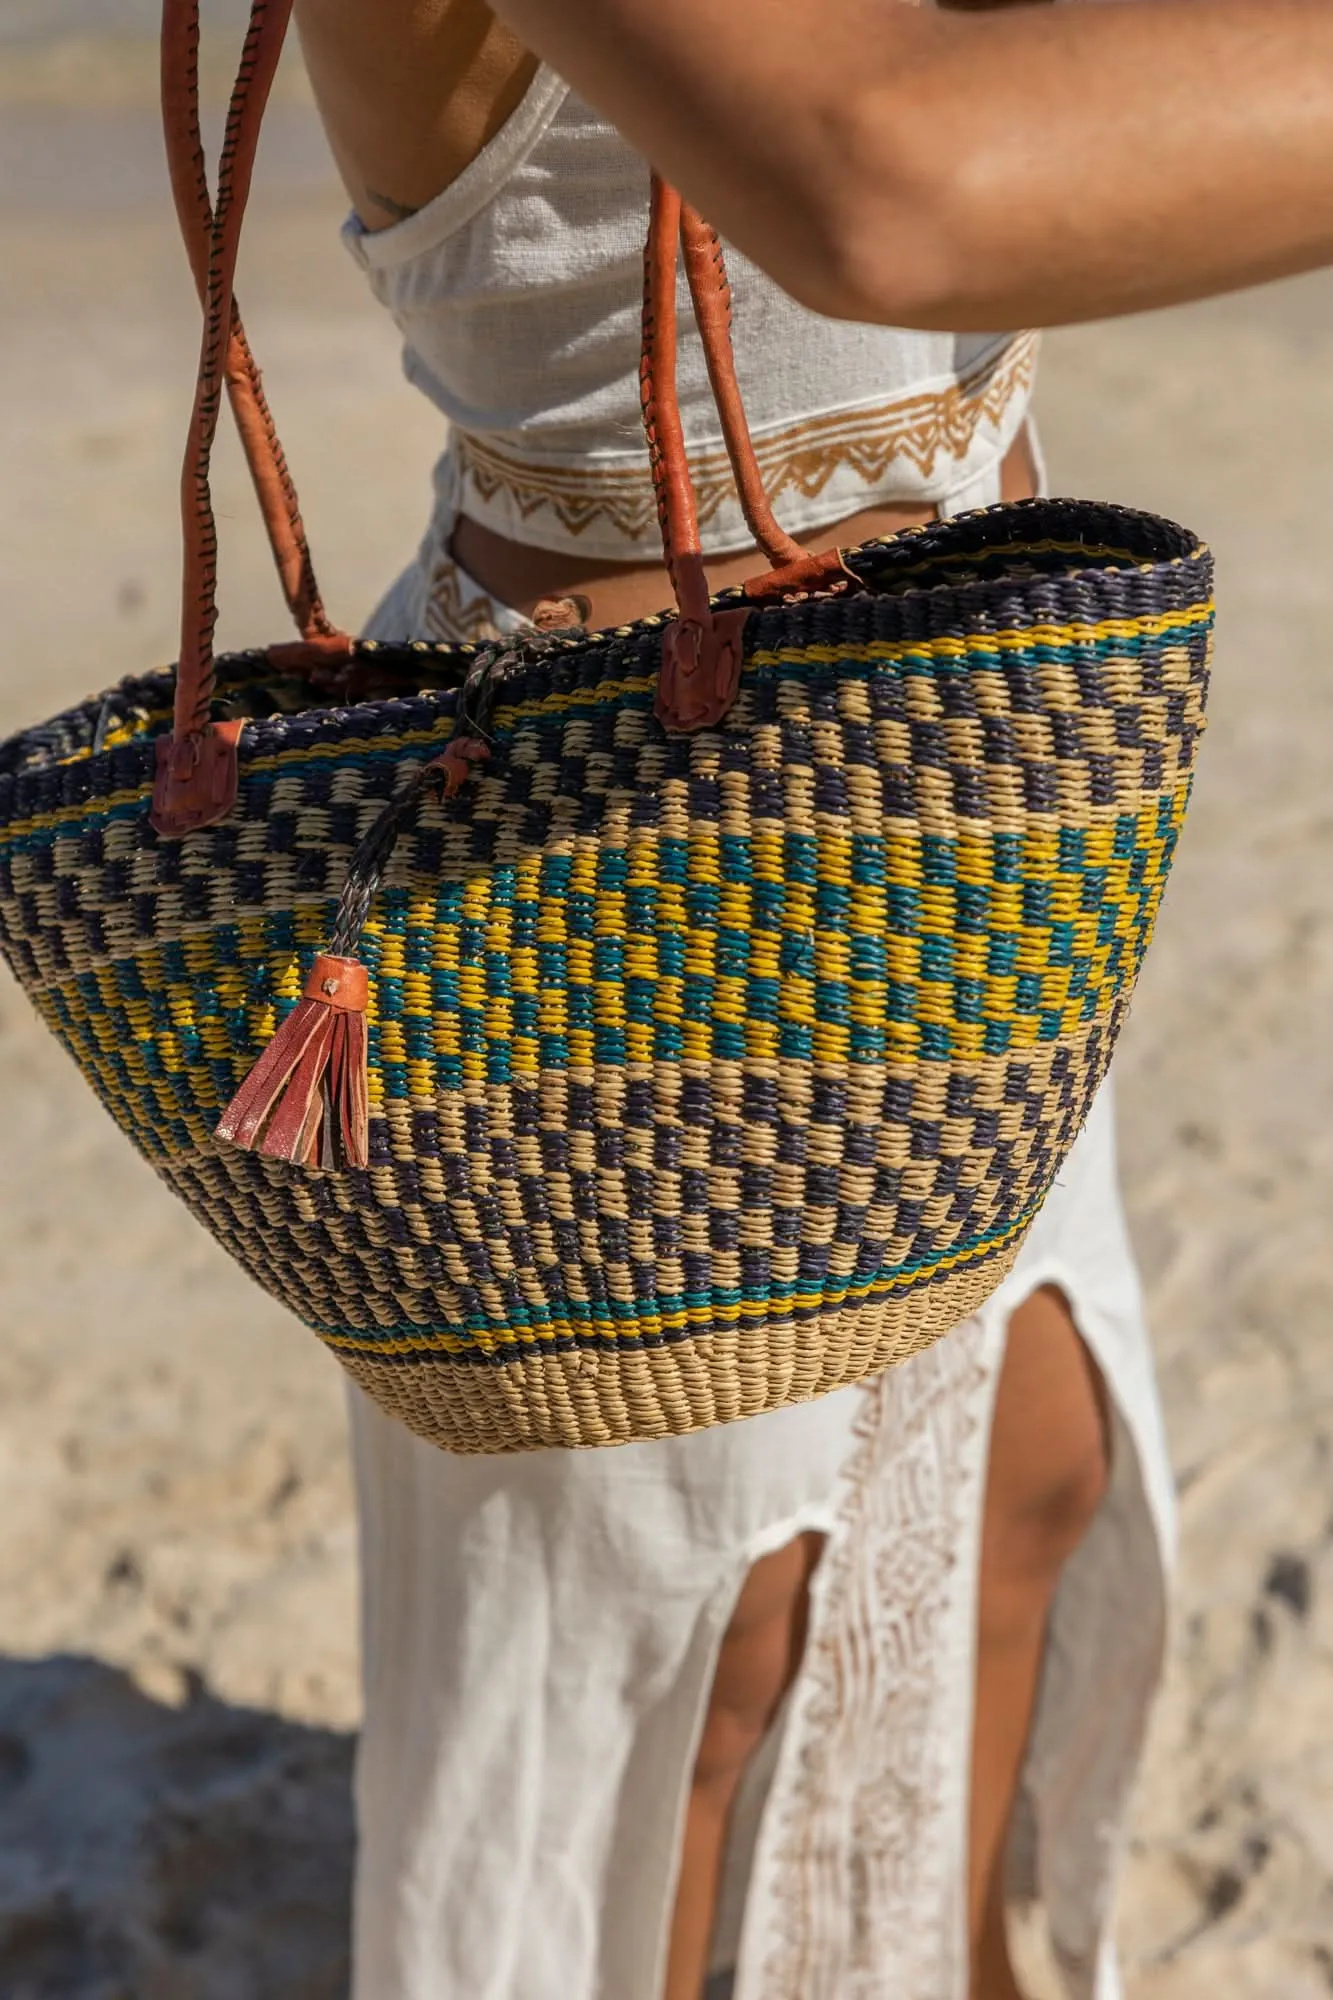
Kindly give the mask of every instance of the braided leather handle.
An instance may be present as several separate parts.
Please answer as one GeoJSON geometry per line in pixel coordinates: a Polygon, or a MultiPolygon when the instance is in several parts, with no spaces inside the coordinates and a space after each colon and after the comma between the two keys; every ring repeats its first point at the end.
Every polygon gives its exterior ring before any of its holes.
{"type": "MultiPolygon", "coordinates": [[[[256,490],[287,606],[302,637],[311,643],[336,636],[320,598],[294,485],[264,393],[261,375],[247,341],[237,301],[233,300],[226,364],[226,381],[233,414],[256,490]]],[[[198,58],[199,38],[198,4],[180,6],[168,0],[163,13],[161,48],[161,92],[166,149],[176,210],[201,305],[206,301],[213,215],[199,120],[198,58]]]]}
{"type": "Polygon", "coordinates": [[[296,664],[349,655],[354,642],[330,623],[319,596],[296,494],[233,294],[236,259],[262,117],[285,38],[293,0],[254,0],[219,161],[216,209],[210,204],[199,123],[198,82],[199,0],[163,0],[161,56],[164,133],[177,212],[204,313],[203,338],[181,488],[184,553],[182,624],[172,735],[159,740],[151,821],[161,834],[180,835],[224,817],[236,796],[239,725],[209,720],[215,681],[213,642],[216,620],[216,535],[210,490],[211,455],[225,382],[271,545],[283,593],[302,638],[295,646],[271,649],[296,664]]]}
{"type": "Polygon", "coordinates": [[[780,528],[775,521],[754,452],[736,373],[731,335],[732,307],[730,287],[722,246],[716,231],[689,205],[681,202],[679,231],[685,269],[712,389],[745,518],[756,543],[776,568],[809,559],[806,551],[780,528]]]}
{"type": "Polygon", "coordinates": [[[739,686],[742,630],[748,609],[711,610],[677,393],[676,276],[681,252],[714,397],[745,520],[773,569],[745,585],[750,597],[783,596],[847,583],[848,574],[836,549],[815,557],[785,534],[774,519],[754,451],[735,370],[731,336],[731,299],[722,246],[714,230],[654,172],[651,183],[649,224],[646,248],[640,391],[666,564],[680,613],[665,632],[656,714],[668,727],[689,731],[717,725],[733,703],[739,686]]]}

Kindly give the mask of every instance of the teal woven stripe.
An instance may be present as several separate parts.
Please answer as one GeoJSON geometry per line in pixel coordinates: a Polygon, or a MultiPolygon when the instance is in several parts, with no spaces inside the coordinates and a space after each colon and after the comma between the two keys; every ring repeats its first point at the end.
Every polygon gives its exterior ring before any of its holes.
{"type": "Polygon", "coordinates": [[[557,1303],[544,1307],[515,1307],[500,1319],[475,1314],[463,1323],[439,1327],[410,1322],[368,1329],[343,1325],[312,1325],[314,1331],[339,1341],[361,1343],[372,1353],[378,1343],[438,1335],[481,1342],[487,1335],[494,1341],[529,1333],[568,1331],[575,1323],[593,1321],[621,1344],[632,1345],[640,1337],[631,1331],[643,1321],[688,1312],[722,1313],[745,1303],[762,1306],[771,1318],[789,1317],[798,1310],[795,1300],[810,1301],[798,1308],[802,1314],[844,1302],[852,1305],[865,1300],[882,1281],[925,1283],[939,1270],[994,1254],[1019,1231],[1028,1226],[1042,1204],[1039,1199],[1004,1226],[978,1235],[941,1252],[844,1280],[826,1279],[821,1287],[797,1281],[762,1289],[716,1287],[698,1293],[664,1294],[650,1300],[557,1303]]]}
{"type": "MultiPolygon", "coordinates": [[[[1042,879],[1023,882],[1020,839],[998,835],[990,851],[994,878],[1021,887],[1019,923],[994,931],[991,885],[957,883],[954,845],[935,837],[922,845],[937,901],[931,933],[922,935],[922,894],[915,887],[885,884],[886,930],[863,928],[868,890],[887,863],[884,841],[863,838],[853,849],[853,886],[832,891],[818,879],[819,843],[810,837],[788,839],[788,866],[815,887],[815,928],[783,931],[786,885],[750,882],[750,929],[720,923],[717,885],[689,881],[689,843],[669,840],[659,845],[660,876],[683,883],[686,914],[680,929],[660,930],[659,885],[627,887],[624,852],[603,851],[603,881],[624,899],[626,936],[646,940],[656,976],[629,976],[626,940],[598,932],[597,894],[571,894],[569,857],[547,856],[541,870],[569,938],[586,941],[592,974],[572,980],[566,941],[536,938],[538,904],[517,899],[515,868],[497,865],[487,881],[491,907],[511,912],[514,941],[531,944],[525,977],[516,980],[513,954],[488,946],[486,916],[464,918],[465,883],[441,881],[426,898],[399,886],[382,893],[362,949],[376,985],[378,1022],[370,1025],[368,1054],[388,1099],[409,1100],[423,1064],[440,1091],[463,1087],[465,1059],[480,1057],[490,1082],[512,1079],[511,1039],[487,1027],[487,1003],[502,999],[542,1070],[563,1071],[570,1061],[567,1035],[540,1031],[540,993],[564,991],[568,1024],[591,1035],[596,1062],[623,1067],[628,1043],[615,1011],[652,1028],[651,1059],[677,1060],[684,1042],[682,1023],[658,1016],[659,980],[680,979],[685,1023],[702,1025],[718,1058],[743,1058],[749,1023],[776,1025],[781,1060],[812,1060],[818,1023],[847,1030],[847,1057],[859,1064],[885,1061],[895,1025],[921,1023],[919,1054],[946,1061],[955,1048],[956,1025],[980,1027],[986,1053],[1003,1054],[1023,1024],[1042,1041],[1107,1011],[1140,959],[1175,842],[1167,803],[1148,846],[1139,849],[1132,814],[1117,822],[1113,843],[1130,876],[1123,901],[1106,902],[1107,870],[1085,865],[1086,840],[1070,829],[1060,851],[1074,878],[1071,901],[1095,919],[1095,945],[1105,965],[1075,953],[1076,922],[1051,916],[1052,886],[1042,879]],[[1010,999],[988,1017],[985,981],[957,972],[955,933],[984,935],[986,978],[1014,980],[1010,999]],[[738,1021],[734,987],[720,1015],[715,978],[691,968],[690,938],[711,941],[716,976],[742,982],[744,1019],[738,1021]],[[409,1003],[405,982],[382,973],[381,925],[430,998],[409,1003]],[[895,938],[917,943],[913,975],[888,977],[889,951],[895,938]],[[441,1018],[458,1022],[461,1052],[439,1054],[434,1024],[441,1018]],[[454,935],[459,968],[435,965],[440,932],[454,935]],[[395,1061],[386,1060],[383,1026],[395,1024],[395,1061]],[[459,970],[474,973],[472,998],[465,1006],[459,970]],[[1061,979],[1068,981],[1063,1020],[1057,1004],[1061,979]]],[[[159,1044],[176,1043],[202,1110],[226,1101],[253,1054],[251,1010],[273,1001],[284,1015],[296,1000],[276,1001],[275,986],[313,958],[313,946],[299,946],[293,911],[265,912],[261,958],[247,959],[236,923],[212,932],[209,967],[198,966],[198,940],[160,944],[165,981],[149,982],[133,956],[114,961],[115,1001],[88,975],[77,986],[90,1059],[124,1067],[117,1051],[135,1045],[151,1077],[160,1073],[159,1044]],[[218,987],[229,970],[233,995],[224,1005],[218,987]]],[[[754,869],[750,843],[735,836],[726,842],[727,865],[744,881],[754,869]]],[[[160,1103],[141,1105],[156,1148],[175,1116],[160,1103]]],[[[66,1033],[82,1042],[85,1031],[65,1006],[66,1033]]],[[[326,897],[313,907],[331,924],[334,904],[326,897]]]]}
{"type": "MultiPolygon", "coordinates": [[[[962,670],[998,671],[1068,659],[1139,657],[1173,647],[1201,645],[1204,634],[1197,622],[1183,623],[1152,634],[1056,644],[1037,643],[990,652],[970,651],[964,663],[944,659],[928,647],[898,664],[897,672],[951,676],[962,670]]],[[[314,774],[357,765],[367,769],[400,765],[407,757],[420,758],[427,753],[426,746],[388,738],[384,744],[352,753],[331,744],[326,751],[304,753],[289,769],[314,774]]],[[[141,797],[98,809],[55,827],[13,836],[0,826],[0,844],[21,851],[57,840],[75,839],[116,819],[139,817],[147,801],[149,788],[146,783],[141,797]]],[[[842,658],[832,662],[796,658],[768,666],[745,665],[745,678],[758,681],[818,678],[864,679],[887,670],[882,661],[842,658]]],[[[575,718],[594,718],[610,706],[617,710],[651,708],[655,690],[646,684],[644,689],[618,692],[551,709],[550,722],[562,725],[575,718]]],[[[540,713],[518,717],[501,705],[497,710],[495,728],[500,741],[543,722],[540,713]]],[[[243,737],[241,773],[243,786],[272,786],[286,771],[247,772],[243,737]]],[[[448,735],[449,717],[441,715],[441,738],[448,735]]]]}

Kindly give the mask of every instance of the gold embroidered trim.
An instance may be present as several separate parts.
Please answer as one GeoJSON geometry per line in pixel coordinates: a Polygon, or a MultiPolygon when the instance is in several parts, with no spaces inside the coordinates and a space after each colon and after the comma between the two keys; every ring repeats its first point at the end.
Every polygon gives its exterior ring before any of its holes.
{"type": "MultiPolygon", "coordinates": [[[[755,442],[756,458],[772,501],[793,490],[807,500],[817,498],[838,470],[851,470],[868,488],[880,484],[895,460],[906,460],[926,477],[942,457],[965,460],[982,422],[998,426],[1011,399],[1030,388],[1035,369],[1038,336],[1027,332],[945,390],[894,399],[876,406],[806,418],[755,442]]],[[[568,534],[577,538],[595,521],[607,522],[629,543],[656,537],[656,506],[646,458],[613,465],[546,466],[468,432],[455,431],[452,442],[461,471],[484,503],[503,495],[523,520],[548,507],[568,534]]],[[[737,496],[724,446],[689,452],[701,530],[737,496]]]]}
{"type": "Polygon", "coordinates": [[[505,636],[496,616],[500,609],[493,597],[477,586],[474,594],[465,596],[460,571],[451,557],[445,554],[437,562],[428,577],[423,636],[433,640],[455,643],[493,641],[505,636]]]}

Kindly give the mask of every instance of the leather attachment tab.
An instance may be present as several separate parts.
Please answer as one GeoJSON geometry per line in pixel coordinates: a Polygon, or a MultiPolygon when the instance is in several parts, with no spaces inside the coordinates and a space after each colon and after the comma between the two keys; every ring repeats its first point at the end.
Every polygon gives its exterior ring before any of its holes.
{"type": "Polygon", "coordinates": [[[356,643],[352,635],[337,630],[324,633],[315,632],[304,638],[272,644],[266,650],[266,658],[270,667],[276,672],[298,675],[318,673],[350,663],[356,656],[356,643]]]}
{"type": "Polygon", "coordinates": [[[335,1009],[350,1012],[365,1012],[368,1000],[368,970],[359,960],[322,952],[315,960],[304,987],[304,997],[335,1009]]]}
{"type": "Polygon", "coordinates": [[[840,586],[861,588],[860,581],[846,565],[840,550],[834,549],[783,564],[745,582],[743,587],[746,595],[761,602],[782,601],[789,598],[827,592],[840,586]]]}
{"type": "Polygon", "coordinates": [[[744,608],[714,612],[707,625],[684,619],[674,620],[664,631],[661,668],[655,707],[656,718],[669,730],[687,733],[718,726],[734,703],[739,689],[743,652],[743,629],[749,612],[744,608]]]}
{"type": "Polygon", "coordinates": [[[162,836],[178,837],[223,820],[234,805],[238,789],[238,742],[245,723],[241,720],[212,721],[202,733],[177,739],[174,735],[156,739],[156,774],[150,822],[162,836]]]}

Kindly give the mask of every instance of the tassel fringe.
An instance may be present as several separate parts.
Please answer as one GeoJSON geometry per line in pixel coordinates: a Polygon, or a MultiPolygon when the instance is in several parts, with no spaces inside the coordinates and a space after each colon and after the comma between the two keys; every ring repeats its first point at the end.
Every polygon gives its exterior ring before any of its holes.
{"type": "Polygon", "coordinates": [[[367,970],[358,960],[325,954],[316,959],[300,1002],[274,1036],[228,1106],[216,1130],[219,1137],[242,1148],[296,1164],[328,1168],[365,1167],[368,1163],[368,1117],[366,1007],[368,984],[367,970]]]}
{"type": "MultiPolygon", "coordinates": [[[[487,730],[499,670],[522,657],[493,647],[478,651],[460,693],[454,731],[441,753],[424,764],[363,833],[349,865],[328,950],[316,959],[301,1000],[256,1062],[215,1127],[217,1137],[243,1149],[304,1166],[364,1168],[368,1163],[367,969],[354,955],[373,899],[404,826],[414,818],[426,793],[435,788],[447,799],[457,796],[492,755],[487,730]]],[[[551,642],[546,634],[535,636],[527,650],[544,651],[551,642]]]]}

